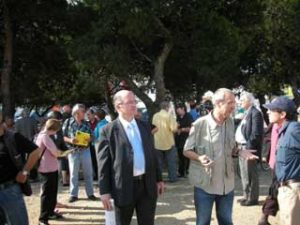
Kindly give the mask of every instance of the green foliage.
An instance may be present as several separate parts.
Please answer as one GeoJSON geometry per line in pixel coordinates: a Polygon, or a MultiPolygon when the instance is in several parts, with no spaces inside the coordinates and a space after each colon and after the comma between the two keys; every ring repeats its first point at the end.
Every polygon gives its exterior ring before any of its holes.
{"type": "MultiPolygon", "coordinates": [[[[293,83],[294,87],[299,85],[300,35],[300,0],[294,0],[182,0],[90,0],[74,1],[58,0],[53,1],[41,0],[29,1],[23,0],[7,0],[13,22],[14,42],[12,88],[16,104],[31,104],[35,105],[48,104],[58,101],[80,101],[89,104],[101,103],[105,97],[104,92],[107,80],[115,81],[125,80],[129,83],[140,82],[139,90],[143,91],[155,88],[154,75],[154,67],[166,43],[170,44],[172,48],[163,67],[163,76],[167,88],[175,98],[199,97],[204,91],[224,87],[230,88],[242,84],[255,93],[279,93],[281,85],[285,83],[293,83]]],[[[5,44],[1,37],[0,42],[1,51],[5,44]]],[[[0,27],[4,27],[0,18],[0,27]]]]}
{"type": "MultiPolygon", "coordinates": [[[[78,37],[77,42],[83,43],[75,49],[77,58],[92,66],[102,66],[108,74],[113,74],[120,77],[126,76],[131,79],[142,80],[146,78],[151,81],[153,77],[153,64],[167,40],[171,40],[174,46],[165,66],[164,74],[167,88],[175,95],[181,94],[186,95],[190,91],[189,86],[195,84],[196,93],[209,88],[214,89],[223,85],[234,86],[233,80],[239,81],[240,70],[239,66],[241,54],[245,51],[259,30],[259,26],[262,21],[264,5],[259,1],[235,1],[213,1],[209,0],[201,1],[169,1],[147,0],[143,1],[131,0],[124,1],[114,0],[100,0],[98,1],[85,1],[86,5],[92,8],[98,16],[95,20],[91,21],[92,25],[91,30],[85,35],[78,37]]],[[[146,88],[150,89],[154,82],[149,82],[146,88]]]]}

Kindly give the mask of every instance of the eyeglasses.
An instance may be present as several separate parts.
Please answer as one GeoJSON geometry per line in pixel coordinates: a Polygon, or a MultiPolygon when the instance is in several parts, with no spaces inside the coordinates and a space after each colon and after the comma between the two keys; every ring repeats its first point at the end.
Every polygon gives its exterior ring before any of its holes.
{"type": "Polygon", "coordinates": [[[120,103],[120,105],[136,105],[137,103],[137,101],[130,101],[126,102],[120,103]]]}

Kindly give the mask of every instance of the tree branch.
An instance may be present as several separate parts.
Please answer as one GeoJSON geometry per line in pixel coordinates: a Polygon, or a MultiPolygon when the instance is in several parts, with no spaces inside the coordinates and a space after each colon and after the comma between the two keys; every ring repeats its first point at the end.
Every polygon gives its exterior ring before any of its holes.
{"type": "Polygon", "coordinates": [[[152,59],[142,52],[137,46],[133,40],[130,40],[136,51],[144,58],[149,62],[152,63],[153,62],[152,59]]]}

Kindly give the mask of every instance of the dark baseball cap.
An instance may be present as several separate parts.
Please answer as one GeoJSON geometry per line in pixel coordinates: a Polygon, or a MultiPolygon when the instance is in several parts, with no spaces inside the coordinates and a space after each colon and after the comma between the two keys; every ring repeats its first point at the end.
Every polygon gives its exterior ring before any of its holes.
{"type": "Polygon", "coordinates": [[[280,110],[286,112],[296,112],[296,106],[293,100],[292,100],[285,96],[279,96],[272,100],[271,103],[264,104],[263,107],[270,110],[274,110],[275,109],[280,110]]]}

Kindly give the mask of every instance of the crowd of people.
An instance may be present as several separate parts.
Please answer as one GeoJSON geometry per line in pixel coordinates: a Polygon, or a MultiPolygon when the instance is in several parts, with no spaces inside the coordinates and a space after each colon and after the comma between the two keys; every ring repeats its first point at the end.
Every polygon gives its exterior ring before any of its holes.
{"type": "MultiPolygon", "coordinates": [[[[113,102],[118,117],[110,123],[106,118],[106,111],[95,107],[86,108],[84,104],[66,105],[62,107],[62,112],[52,111],[41,126],[25,112],[15,121],[0,117],[0,224],[28,225],[28,218],[21,187],[29,180],[34,181],[39,180],[41,184],[41,195],[39,225],[47,225],[50,219],[64,219],[63,215],[56,208],[65,204],[57,202],[58,185],[69,186],[69,204],[78,200],[80,170],[82,169],[86,196],[89,201],[101,200],[105,210],[115,210],[116,225],[130,225],[135,210],[139,225],[154,225],[157,197],[165,191],[165,182],[179,182],[179,178],[188,178],[194,189],[194,200],[197,225],[206,225],[210,224],[213,205],[216,204],[216,214],[219,224],[229,225],[233,224],[232,217],[235,175],[232,160],[238,156],[243,192],[243,198],[237,200],[242,207],[258,205],[259,191],[259,175],[257,166],[259,162],[266,133],[265,124],[261,110],[255,106],[254,95],[245,91],[240,94],[238,102],[241,115],[235,118],[237,99],[232,90],[221,88],[214,93],[209,91],[204,94],[200,106],[193,102],[175,104],[176,117],[171,113],[172,105],[167,100],[160,103],[160,111],[154,114],[151,121],[140,121],[137,109],[136,97],[132,91],[126,90],[119,91],[114,95],[113,102]],[[100,199],[94,196],[93,180],[98,182],[100,193],[100,199]],[[161,176],[166,166],[168,177],[161,176]],[[20,167],[16,156],[23,159],[20,167]]],[[[286,97],[280,96],[263,106],[268,112],[270,123],[270,148],[268,159],[272,171],[273,181],[270,185],[270,192],[263,206],[261,218],[256,222],[260,225],[269,225],[268,217],[276,215],[278,209],[282,225],[299,225],[300,193],[300,125],[296,120],[296,107],[294,102],[286,97]]]]}

